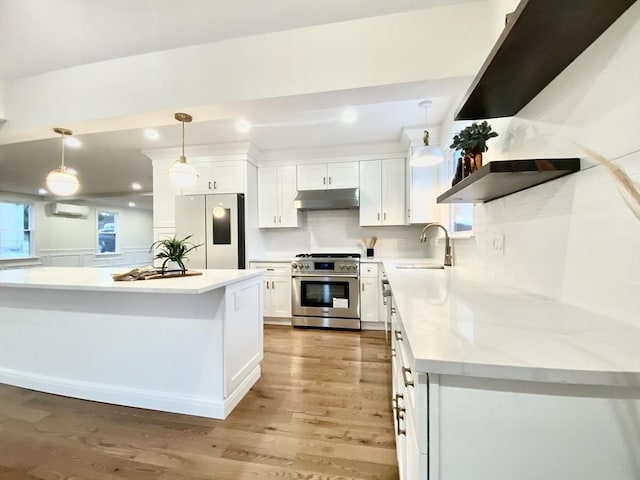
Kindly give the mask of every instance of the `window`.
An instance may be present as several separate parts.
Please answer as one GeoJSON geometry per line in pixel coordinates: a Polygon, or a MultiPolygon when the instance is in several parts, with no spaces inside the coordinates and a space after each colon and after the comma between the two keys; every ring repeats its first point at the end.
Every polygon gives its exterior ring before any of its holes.
{"type": "MultiPolygon", "coordinates": [[[[471,233],[472,229],[473,211],[473,204],[449,204],[449,232],[467,232],[471,233]]],[[[455,175],[458,161],[462,156],[462,152],[459,149],[450,156],[452,157],[449,170],[449,185],[451,184],[451,180],[455,175]]]]}
{"type": "Polygon", "coordinates": [[[23,258],[31,256],[32,238],[32,205],[25,203],[0,202],[0,259],[6,259],[23,258]]]}
{"type": "Polygon", "coordinates": [[[118,227],[118,214],[113,212],[98,211],[97,216],[97,224],[98,228],[97,235],[97,253],[117,253],[119,250],[118,227]]]}

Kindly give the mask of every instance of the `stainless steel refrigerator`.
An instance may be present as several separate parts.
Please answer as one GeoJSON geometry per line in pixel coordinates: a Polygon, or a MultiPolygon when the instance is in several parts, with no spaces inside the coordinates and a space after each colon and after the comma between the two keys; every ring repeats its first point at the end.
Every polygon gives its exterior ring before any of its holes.
{"type": "Polygon", "coordinates": [[[188,254],[187,268],[206,269],[245,269],[245,237],[244,194],[215,194],[213,195],[198,195],[176,196],[176,237],[181,239],[191,234],[189,241],[197,245],[203,244],[188,254]]]}

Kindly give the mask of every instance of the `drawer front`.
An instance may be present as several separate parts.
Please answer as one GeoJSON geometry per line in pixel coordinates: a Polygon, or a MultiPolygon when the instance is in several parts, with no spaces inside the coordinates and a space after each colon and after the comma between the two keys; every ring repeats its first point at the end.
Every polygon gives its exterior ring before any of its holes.
{"type": "Polygon", "coordinates": [[[378,276],[378,268],[379,268],[377,264],[367,263],[361,263],[360,268],[361,269],[360,273],[361,277],[372,278],[377,278],[378,276]]]}
{"type": "Polygon", "coordinates": [[[272,262],[250,262],[250,269],[259,269],[266,270],[266,275],[291,275],[291,270],[290,263],[286,262],[272,262]]]}

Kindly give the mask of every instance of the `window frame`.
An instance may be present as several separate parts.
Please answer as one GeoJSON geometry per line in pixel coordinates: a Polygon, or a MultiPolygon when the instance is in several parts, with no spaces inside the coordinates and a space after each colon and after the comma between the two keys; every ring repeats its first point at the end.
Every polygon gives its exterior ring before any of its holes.
{"type": "MultiPolygon", "coordinates": [[[[34,219],[35,213],[35,208],[33,203],[29,201],[1,199],[0,204],[23,205],[27,207],[28,221],[28,228],[20,230],[23,232],[28,232],[28,244],[29,250],[27,255],[15,256],[3,256],[1,244],[2,240],[2,228],[0,223],[0,261],[7,261],[22,260],[34,258],[35,228],[34,229],[35,223],[34,219]]],[[[9,231],[20,231],[19,229],[13,230],[13,229],[9,231]]]]}
{"type": "MultiPolygon", "coordinates": [[[[96,234],[95,241],[96,255],[104,256],[105,255],[116,255],[120,254],[120,242],[119,219],[119,212],[111,210],[101,209],[96,209],[96,228],[95,230],[96,234]],[[101,231],[108,223],[113,223],[114,227],[113,229],[114,233],[114,251],[101,251],[100,239],[101,231]],[[101,229],[100,215],[111,215],[113,218],[113,222],[104,222],[101,229]]],[[[102,232],[103,236],[106,232],[102,232]]]]}

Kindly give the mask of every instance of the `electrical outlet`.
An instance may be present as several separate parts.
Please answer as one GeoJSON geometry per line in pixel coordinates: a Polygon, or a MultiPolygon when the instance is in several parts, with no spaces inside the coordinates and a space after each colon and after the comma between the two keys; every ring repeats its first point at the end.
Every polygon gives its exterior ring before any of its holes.
{"type": "Polygon", "coordinates": [[[491,242],[492,251],[497,254],[504,254],[505,244],[505,235],[503,234],[494,234],[492,238],[492,244],[491,242]]]}
{"type": "Polygon", "coordinates": [[[397,246],[400,247],[407,247],[407,239],[405,238],[399,238],[397,241],[397,246]]]}

